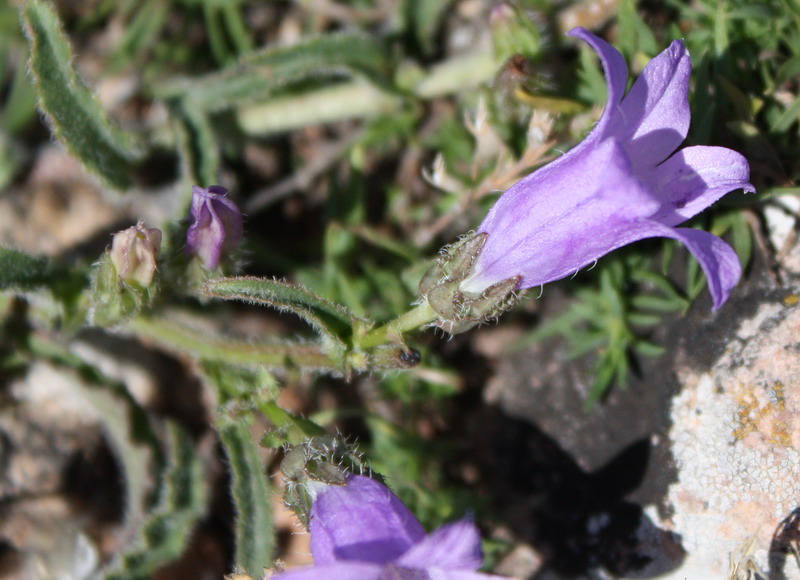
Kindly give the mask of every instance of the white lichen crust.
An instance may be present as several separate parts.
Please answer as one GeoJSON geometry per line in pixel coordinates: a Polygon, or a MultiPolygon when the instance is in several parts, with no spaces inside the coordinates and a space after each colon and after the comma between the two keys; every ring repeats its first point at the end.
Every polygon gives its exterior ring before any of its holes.
{"type": "MultiPolygon", "coordinates": [[[[708,372],[699,374],[678,370],[682,391],[673,401],[670,437],[678,471],[678,481],[670,487],[667,497],[675,511],[666,524],[680,535],[687,554],[685,563],[669,578],[756,578],[755,573],[769,573],[770,548],[776,545],[774,537],[781,523],[800,503],[800,331],[800,312],[792,296],[780,303],[763,305],[755,316],[742,323],[725,353],[708,372]]],[[[785,554],[783,568],[787,579],[800,578],[800,570],[792,554],[785,554]]]]}

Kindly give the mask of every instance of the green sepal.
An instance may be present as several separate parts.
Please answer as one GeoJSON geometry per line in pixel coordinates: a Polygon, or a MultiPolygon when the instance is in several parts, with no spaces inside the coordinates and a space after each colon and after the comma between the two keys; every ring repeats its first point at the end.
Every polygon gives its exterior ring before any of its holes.
{"type": "Polygon", "coordinates": [[[159,287],[156,281],[149,288],[143,288],[135,284],[121,281],[107,251],[95,265],[92,274],[92,291],[89,302],[89,316],[91,324],[106,327],[112,326],[125,321],[137,315],[146,307],[150,305],[158,293],[159,287]]]}
{"type": "Polygon", "coordinates": [[[479,294],[468,293],[461,290],[460,285],[471,273],[475,262],[486,244],[488,233],[473,233],[465,236],[455,243],[443,248],[435,263],[422,278],[419,287],[419,294],[438,315],[433,324],[451,334],[462,333],[478,325],[495,319],[518,303],[520,294],[517,290],[521,277],[515,276],[499,282],[487,288],[479,294]]]}
{"type": "Polygon", "coordinates": [[[351,474],[368,475],[382,481],[381,476],[374,474],[357,447],[340,438],[330,435],[321,435],[307,440],[287,450],[280,467],[285,479],[284,503],[294,511],[305,527],[309,525],[311,508],[319,490],[329,485],[344,486],[347,482],[347,476],[351,474]]]}
{"type": "Polygon", "coordinates": [[[30,46],[29,70],[34,82],[39,100],[39,107],[46,117],[54,134],[76,158],[113,188],[123,191],[132,185],[130,177],[134,164],[142,159],[144,153],[133,142],[130,136],[112,125],[95,94],[89,89],[78,75],[72,64],[73,54],[56,12],[48,1],[31,0],[26,3],[21,12],[23,28],[30,46]]]}
{"type": "Polygon", "coordinates": [[[275,550],[271,500],[272,494],[259,453],[259,449],[251,434],[247,423],[222,417],[218,423],[218,430],[232,474],[232,493],[236,514],[235,528],[236,546],[235,564],[255,578],[261,578],[266,567],[271,565],[275,550]]]}

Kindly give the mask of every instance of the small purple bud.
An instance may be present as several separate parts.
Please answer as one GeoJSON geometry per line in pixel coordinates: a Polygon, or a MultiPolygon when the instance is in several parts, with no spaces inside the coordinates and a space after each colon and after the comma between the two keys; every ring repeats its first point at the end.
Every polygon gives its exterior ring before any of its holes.
{"type": "Polygon", "coordinates": [[[129,283],[133,283],[142,288],[147,288],[151,285],[157,269],[157,260],[160,250],[162,234],[158,228],[146,228],[143,221],[139,221],[136,225],[115,234],[113,238],[111,250],[109,256],[120,280],[129,283]]]}
{"type": "Polygon", "coordinates": [[[206,188],[195,186],[191,187],[193,192],[191,214],[193,221],[187,232],[187,254],[198,256],[207,269],[211,270],[218,267],[224,256],[236,248],[240,242],[243,234],[243,220],[241,210],[228,196],[228,192],[224,187],[213,185],[206,188]]]}

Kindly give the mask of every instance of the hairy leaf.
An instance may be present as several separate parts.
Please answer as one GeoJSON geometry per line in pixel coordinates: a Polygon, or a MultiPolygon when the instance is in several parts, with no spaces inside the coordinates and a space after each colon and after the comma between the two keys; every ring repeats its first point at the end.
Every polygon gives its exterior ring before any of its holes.
{"type": "Polygon", "coordinates": [[[134,145],[130,137],[111,123],[96,97],[77,74],[71,62],[73,55],[57,15],[50,3],[39,0],[30,0],[22,10],[22,24],[30,46],[29,68],[38,94],[40,108],[47,118],[56,137],[89,169],[101,177],[110,186],[123,191],[131,185],[131,170],[134,163],[142,158],[142,151],[134,145]]]}
{"type": "Polygon", "coordinates": [[[158,96],[164,98],[187,97],[199,110],[219,110],[264,99],[275,91],[291,83],[311,78],[330,77],[347,77],[357,74],[368,78],[378,84],[386,84],[385,73],[389,65],[387,47],[378,39],[362,34],[331,34],[305,40],[290,46],[272,48],[249,54],[233,66],[197,79],[184,79],[168,84],[156,90],[158,96]]]}
{"type": "Polygon", "coordinates": [[[271,501],[271,493],[256,444],[246,424],[232,420],[223,420],[219,426],[220,435],[232,474],[232,491],[236,512],[236,564],[255,578],[262,577],[264,568],[270,565],[275,551],[271,501]]]}

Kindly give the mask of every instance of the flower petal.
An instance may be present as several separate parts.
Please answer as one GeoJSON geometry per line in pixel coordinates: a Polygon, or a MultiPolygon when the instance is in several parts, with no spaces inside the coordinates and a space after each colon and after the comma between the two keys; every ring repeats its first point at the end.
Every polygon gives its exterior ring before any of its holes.
{"type": "Polygon", "coordinates": [[[623,144],[636,174],[643,174],[661,162],[680,146],[687,134],[690,123],[690,112],[688,95],[692,61],[682,40],[674,40],[671,45],[648,63],[617,111],[612,117],[605,130],[607,135],[618,138],[623,144]]]}
{"type": "Polygon", "coordinates": [[[275,577],[283,580],[380,580],[383,567],[378,565],[370,564],[341,562],[336,564],[324,566],[315,566],[303,569],[288,571],[275,577]]]}
{"type": "Polygon", "coordinates": [[[668,237],[680,241],[694,256],[698,261],[706,275],[713,304],[712,310],[718,310],[728,299],[733,289],[741,277],[742,269],[737,254],[728,244],[718,237],[708,232],[689,228],[672,228],[654,222],[649,225],[652,236],[668,237]]]}
{"type": "Polygon", "coordinates": [[[507,580],[506,577],[484,574],[477,572],[458,570],[448,570],[437,567],[432,567],[422,570],[394,567],[396,566],[389,566],[384,571],[379,580],[507,580]]]}
{"type": "Polygon", "coordinates": [[[331,486],[319,494],[312,508],[310,527],[312,552],[316,563],[324,565],[344,561],[355,561],[382,564],[395,560],[425,536],[424,528],[397,496],[381,483],[365,476],[351,476],[346,486],[331,486]]]}
{"type": "Polygon", "coordinates": [[[627,65],[623,56],[618,50],[604,40],[581,27],[570,30],[567,34],[580,39],[590,45],[600,58],[607,84],[607,103],[600,120],[590,135],[574,149],[587,146],[587,142],[601,141],[610,134],[607,130],[607,126],[618,114],[618,110],[627,86],[628,76],[627,65]]]}
{"type": "Polygon", "coordinates": [[[609,251],[643,239],[655,237],[666,237],[680,241],[695,256],[706,275],[713,304],[712,310],[718,310],[727,300],[741,276],[742,269],[736,252],[719,237],[705,231],[688,228],[674,228],[652,220],[639,220],[628,224],[615,233],[617,237],[609,251]]]}
{"type": "Polygon", "coordinates": [[[747,160],[737,152],[721,147],[695,146],[682,149],[652,171],[645,178],[647,183],[653,190],[664,205],[656,218],[666,225],[677,225],[689,219],[715,202],[727,193],[737,189],[753,192],[754,188],[749,182],[749,166],[747,160]]]}
{"type": "Polygon", "coordinates": [[[621,145],[615,139],[610,139],[586,150],[559,166],[548,165],[516,184],[499,199],[477,231],[489,233],[486,244],[473,269],[473,274],[461,284],[461,289],[470,292],[481,292],[490,285],[518,275],[522,276],[520,288],[532,287],[568,276],[619,246],[614,245],[621,233],[627,233],[631,221],[649,217],[659,210],[660,204],[653,194],[634,176],[621,145]]]}
{"type": "Polygon", "coordinates": [[[448,570],[475,570],[479,568],[483,560],[480,535],[476,526],[470,520],[463,520],[439,528],[415,545],[396,561],[397,566],[412,568],[427,568],[433,566],[448,570]]]}

